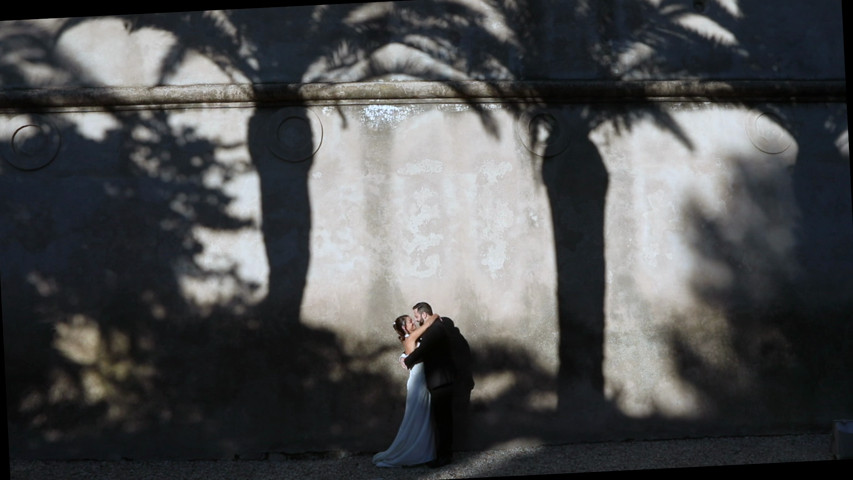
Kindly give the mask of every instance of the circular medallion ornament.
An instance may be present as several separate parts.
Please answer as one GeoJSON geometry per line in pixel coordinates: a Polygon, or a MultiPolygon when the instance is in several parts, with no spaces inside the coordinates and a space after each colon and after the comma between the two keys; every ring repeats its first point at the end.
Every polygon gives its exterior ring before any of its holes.
{"type": "Polygon", "coordinates": [[[566,126],[562,112],[556,108],[538,108],[521,114],[516,123],[516,131],[520,141],[530,152],[542,157],[550,157],[560,154],[567,148],[569,141],[569,136],[565,130],[566,126]]]}
{"type": "Polygon", "coordinates": [[[55,159],[61,143],[58,130],[46,117],[39,115],[27,114],[14,117],[0,124],[0,155],[9,163],[18,169],[28,171],[36,170],[45,167],[55,159]]]}
{"type": "Polygon", "coordinates": [[[763,112],[751,112],[747,118],[745,128],[748,136],[752,144],[761,151],[770,154],[778,154],[787,150],[793,144],[793,139],[789,133],[782,127],[777,119],[771,114],[763,112]]]}
{"type": "Polygon", "coordinates": [[[323,138],[323,127],[319,118],[311,109],[296,107],[287,107],[276,111],[269,117],[267,127],[267,140],[269,150],[277,157],[289,162],[300,162],[311,158],[320,148],[323,138]]]}

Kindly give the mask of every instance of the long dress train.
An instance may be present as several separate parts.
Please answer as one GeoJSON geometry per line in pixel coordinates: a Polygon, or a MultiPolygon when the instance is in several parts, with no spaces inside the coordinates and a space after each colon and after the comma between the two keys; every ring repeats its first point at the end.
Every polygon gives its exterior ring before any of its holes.
{"type": "Polygon", "coordinates": [[[406,405],[403,418],[396,436],[387,450],[377,453],[373,458],[373,463],[380,467],[398,467],[422,464],[435,459],[435,445],[434,432],[430,416],[430,394],[427,388],[423,367],[423,363],[418,363],[410,370],[407,385],[406,405]]]}

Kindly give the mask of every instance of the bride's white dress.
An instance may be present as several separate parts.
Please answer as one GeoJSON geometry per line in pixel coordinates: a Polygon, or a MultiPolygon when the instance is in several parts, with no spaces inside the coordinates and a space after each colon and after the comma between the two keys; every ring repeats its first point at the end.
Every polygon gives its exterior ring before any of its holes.
{"type": "Polygon", "coordinates": [[[418,363],[410,370],[407,385],[406,405],[403,418],[396,436],[388,449],[373,456],[373,463],[378,467],[398,467],[421,464],[435,459],[435,452],[434,433],[430,417],[430,394],[427,388],[423,367],[423,363],[418,363]]]}

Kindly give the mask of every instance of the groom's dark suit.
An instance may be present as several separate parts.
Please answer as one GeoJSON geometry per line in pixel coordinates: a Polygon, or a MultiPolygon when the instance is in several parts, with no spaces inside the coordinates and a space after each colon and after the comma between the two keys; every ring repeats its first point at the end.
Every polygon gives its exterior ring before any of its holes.
{"type": "Polygon", "coordinates": [[[452,355],[449,333],[442,319],[438,319],[420,336],[420,345],[403,361],[410,370],[417,363],[423,362],[427,386],[431,394],[431,408],[436,434],[437,461],[449,461],[452,454],[453,426],[453,383],[457,374],[452,355]]]}

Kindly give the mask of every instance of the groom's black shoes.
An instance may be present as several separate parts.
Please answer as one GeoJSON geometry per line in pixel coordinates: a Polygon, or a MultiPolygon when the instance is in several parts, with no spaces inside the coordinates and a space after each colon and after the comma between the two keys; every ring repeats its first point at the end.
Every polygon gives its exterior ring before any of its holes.
{"type": "Polygon", "coordinates": [[[434,460],[427,463],[428,468],[439,468],[447,465],[451,463],[452,461],[451,457],[447,456],[445,457],[439,457],[434,460]]]}

